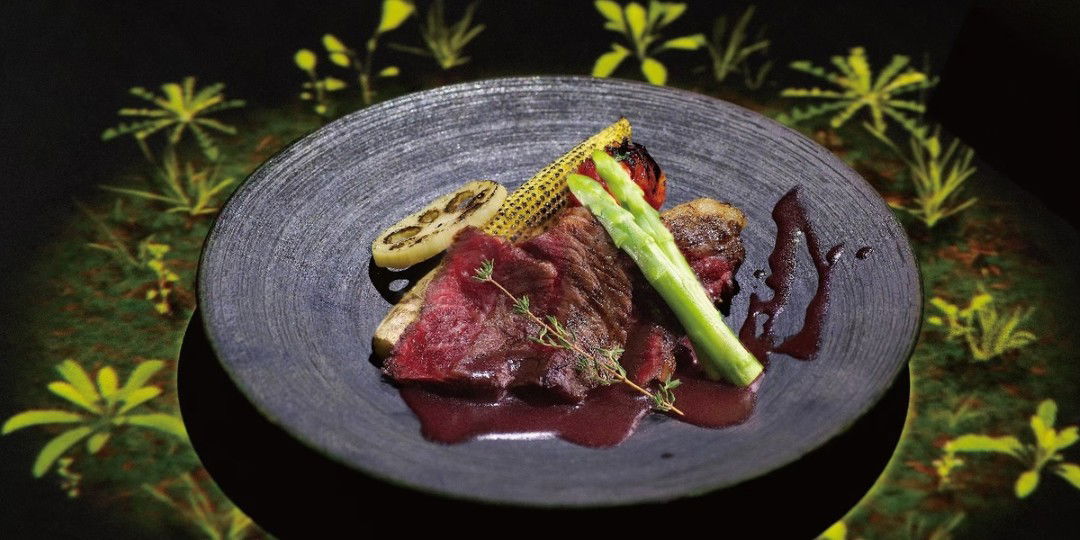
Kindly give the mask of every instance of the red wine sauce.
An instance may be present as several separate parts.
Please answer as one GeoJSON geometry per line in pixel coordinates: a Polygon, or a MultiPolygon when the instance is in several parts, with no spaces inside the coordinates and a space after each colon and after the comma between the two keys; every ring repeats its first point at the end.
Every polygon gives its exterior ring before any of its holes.
{"type": "Polygon", "coordinates": [[[430,440],[446,443],[458,443],[473,439],[532,439],[557,437],[579,445],[591,447],[604,447],[616,445],[631,435],[641,419],[651,408],[646,397],[621,384],[601,387],[589,393],[583,402],[571,404],[533,404],[511,394],[493,403],[443,395],[416,387],[403,387],[400,391],[403,398],[420,420],[423,435],[430,440]]]}
{"type": "Polygon", "coordinates": [[[768,258],[771,274],[765,281],[766,285],[773,290],[773,297],[765,301],[755,293],[751,294],[748,313],[739,333],[740,340],[762,363],[766,363],[769,352],[779,352],[801,360],[812,360],[819,349],[822,327],[828,311],[831,277],[834,264],[843,255],[843,243],[822,251],[819,240],[806,216],[805,210],[798,200],[798,187],[787,193],[774,207],[772,216],[777,225],[777,238],[773,251],[768,258]],[[803,237],[817,273],[818,284],[814,295],[806,309],[802,328],[793,335],[778,343],[774,327],[777,318],[788,306],[797,264],[796,253],[803,237]],[[765,317],[760,335],[757,331],[759,315],[765,317]]]}
{"type": "Polygon", "coordinates": [[[681,371],[675,376],[682,382],[674,391],[677,407],[684,412],[684,416],[668,413],[672,418],[695,425],[711,428],[721,428],[743,423],[752,415],[756,401],[756,392],[761,379],[756,380],[751,386],[744,388],[721,382],[708,380],[699,375],[689,375],[681,371]]]}
{"type": "MultiPolygon", "coordinates": [[[[648,399],[620,383],[594,389],[582,402],[573,404],[534,403],[511,394],[492,402],[444,395],[417,387],[400,388],[401,396],[420,420],[423,435],[430,440],[451,444],[474,439],[536,439],[556,437],[586,447],[606,447],[616,445],[630,436],[650,408],[648,399]]],[[[769,258],[771,273],[765,282],[775,293],[768,301],[751,294],[749,313],[740,330],[740,339],[763,363],[767,363],[769,352],[779,352],[803,360],[811,360],[818,350],[823,322],[828,312],[830,275],[834,264],[843,254],[842,244],[823,252],[798,198],[798,187],[785,194],[771,213],[778,227],[776,244],[769,258]],[[773,328],[775,319],[788,305],[796,263],[796,252],[803,236],[818,274],[817,291],[806,309],[803,326],[797,333],[778,343],[773,328]],[[766,316],[761,335],[757,333],[757,316],[766,316]]],[[[720,428],[743,423],[752,415],[761,378],[745,388],[706,379],[690,353],[689,359],[681,359],[676,376],[682,383],[674,390],[676,406],[686,415],[668,414],[672,418],[703,427],[720,428]]]]}

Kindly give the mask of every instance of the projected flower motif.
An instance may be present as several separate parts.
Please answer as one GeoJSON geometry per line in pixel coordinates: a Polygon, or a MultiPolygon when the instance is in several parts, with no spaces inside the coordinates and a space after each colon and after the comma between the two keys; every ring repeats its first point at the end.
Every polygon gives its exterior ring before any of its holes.
{"type": "Polygon", "coordinates": [[[103,141],[126,135],[133,135],[146,152],[145,139],[162,130],[168,130],[168,142],[172,147],[178,144],[186,131],[191,131],[205,156],[215,162],[219,156],[218,145],[208,130],[229,134],[236,134],[235,128],[207,116],[213,113],[245,106],[245,101],[237,99],[229,100],[223,95],[224,83],[216,83],[197,90],[195,77],[189,75],[180,83],[166,83],[161,86],[162,95],[157,95],[142,87],[131,87],[130,93],[157,106],[156,108],[125,108],[118,111],[121,117],[134,117],[144,119],[110,128],[101,133],[103,141]]]}
{"type": "Polygon", "coordinates": [[[1015,436],[1002,436],[998,437],[975,434],[966,434],[951,440],[943,446],[946,454],[951,455],[959,452],[972,453],[999,453],[1008,455],[1024,464],[1028,469],[1021,473],[1014,484],[1015,495],[1019,498],[1024,498],[1030,495],[1038,486],[1041,470],[1048,468],[1075,487],[1080,490],[1080,465],[1067,462],[1060,452],[1076,443],[1080,438],[1077,426],[1068,426],[1058,430],[1054,429],[1057,413],[1057,406],[1055,400],[1047,399],[1040,403],[1035,414],[1030,419],[1030,425],[1036,444],[1023,444],[1015,436]]]}
{"type": "Polygon", "coordinates": [[[609,77],[625,59],[632,55],[639,60],[642,73],[648,82],[657,85],[664,85],[668,77],[668,71],[665,65],[654,57],[665,50],[695,50],[705,45],[707,39],[701,33],[674,38],[658,43],[661,37],[659,31],[683,15],[688,5],[684,3],[651,0],[647,9],[638,2],[630,2],[625,7],[612,0],[597,0],[593,5],[606,20],[604,28],[623,35],[629,44],[630,48],[618,43],[612,43],[612,50],[599,56],[594,64],[592,75],[596,77],[609,77]]]}
{"type": "Polygon", "coordinates": [[[50,382],[47,386],[48,390],[80,408],[84,412],[75,412],[59,409],[37,409],[21,412],[8,419],[0,430],[3,435],[33,425],[70,424],[75,426],[54,437],[40,451],[32,467],[34,477],[42,477],[59,458],[79,442],[85,439],[87,452],[94,455],[103,448],[116,428],[128,425],[154,429],[187,441],[187,433],[181,420],[173,415],[161,413],[130,414],[132,410],[162,394],[161,387],[144,384],[165,365],[161,360],[145,361],[137,365],[121,387],[114,367],[104,366],[98,370],[95,384],[81,365],[69,358],[56,366],[63,380],[50,382]]]}
{"type": "Polygon", "coordinates": [[[864,108],[869,111],[873,128],[883,132],[886,128],[886,117],[890,118],[909,131],[918,135],[924,131],[907,112],[924,113],[925,106],[917,101],[896,98],[896,96],[927,88],[937,82],[924,73],[910,68],[902,72],[909,63],[909,57],[895,54],[890,63],[874,77],[863,47],[851,48],[848,57],[834,56],[830,59],[839,72],[829,72],[805,60],[790,63],[791,68],[823,79],[838,86],[839,90],[825,90],[818,88],[788,88],[781,91],[783,97],[822,99],[824,103],[803,108],[794,108],[789,114],[781,115],[779,121],[791,124],[833,113],[829,124],[835,128],[841,126],[864,108]]]}

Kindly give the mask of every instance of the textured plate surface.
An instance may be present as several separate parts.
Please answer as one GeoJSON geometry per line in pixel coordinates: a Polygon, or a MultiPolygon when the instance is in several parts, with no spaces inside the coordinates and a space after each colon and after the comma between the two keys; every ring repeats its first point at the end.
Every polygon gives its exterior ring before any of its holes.
{"type": "MultiPolygon", "coordinates": [[[[877,400],[907,359],[918,328],[921,296],[917,269],[904,233],[878,195],[855,173],[817,144],[751,111],[698,94],[622,81],[565,77],[502,79],[452,86],[410,95],[348,115],[292,145],[252,174],[225,206],[207,242],[200,267],[199,298],[208,336],[225,368],[257,408],[291,434],[330,457],[386,480],[454,496],[514,504],[582,506],[665,500],[731,486],[788,464],[844,430],[877,400]],[[391,306],[369,278],[370,241],[385,227],[462,181],[487,177],[513,187],[584,138],[621,117],[632,121],[635,141],[645,145],[670,178],[667,207],[702,195],[730,201],[749,215],[743,238],[748,257],[737,277],[742,287],[727,320],[737,327],[744,318],[750,292],[772,293],[752,272],[765,268],[777,231],[769,213],[791,187],[802,186],[800,197],[824,245],[846,244],[847,254],[836,263],[831,309],[818,359],[808,363],[776,355],[762,383],[755,416],[741,427],[711,431],[651,414],[631,439],[610,450],[587,449],[556,440],[522,441],[486,440],[445,447],[422,439],[417,419],[369,360],[372,331],[391,306]],[[874,249],[864,261],[851,256],[863,245],[874,249]]],[[[817,280],[812,264],[803,256],[796,277],[791,308],[778,318],[779,335],[797,328],[817,280]]]]}

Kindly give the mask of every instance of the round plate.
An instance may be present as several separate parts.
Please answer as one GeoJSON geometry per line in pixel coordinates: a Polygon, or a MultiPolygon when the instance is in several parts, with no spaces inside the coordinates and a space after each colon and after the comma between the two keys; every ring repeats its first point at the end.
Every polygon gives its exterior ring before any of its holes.
{"type": "MultiPolygon", "coordinates": [[[[902,229],[875,190],[825,149],[793,131],[744,108],[697,94],[625,81],[564,77],[500,79],[452,86],[405,96],[343,117],[289,147],[252,174],[225,205],[205,246],[199,273],[199,299],[208,336],[219,359],[240,389],[271,422],[327,456],[382,479],[441,494],[500,503],[549,506],[596,506],[667,500],[731,486],[788,464],[842,432],[878,400],[907,359],[918,329],[921,298],[917,267],[902,229]],[[484,440],[445,446],[422,439],[419,422],[370,360],[372,332],[391,305],[373,282],[369,266],[371,241],[378,232],[464,180],[490,177],[512,188],[589,135],[623,116],[631,120],[635,141],[646,146],[670,179],[667,207],[702,195],[730,201],[749,216],[743,239],[748,256],[737,277],[743,289],[734,299],[728,322],[737,327],[745,315],[750,292],[772,293],[753,273],[767,267],[777,230],[770,214],[775,203],[795,185],[823,245],[845,244],[848,253],[837,262],[819,358],[808,363],[774,355],[760,389],[756,413],[746,424],[723,430],[705,429],[651,414],[629,440],[611,449],[588,449],[557,440],[484,440]],[[864,245],[874,249],[865,260],[851,255],[864,245]]],[[[806,253],[798,266],[790,308],[778,318],[779,335],[797,329],[818,279],[806,253]]]]}

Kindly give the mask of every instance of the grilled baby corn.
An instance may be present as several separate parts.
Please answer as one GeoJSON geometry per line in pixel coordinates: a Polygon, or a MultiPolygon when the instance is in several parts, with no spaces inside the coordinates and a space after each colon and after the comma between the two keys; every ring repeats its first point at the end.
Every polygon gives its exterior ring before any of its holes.
{"type": "Polygon", "coordinates": [[[483,229],[487,233],[504,237],[513,242],[523,241],[542,232],[551,218],[567,205],[569,194],[566,180],[593,152],[630,138],[631,128],[629,121],[621,117],[618,121],[576,146],[557,160],[544,168],[512,193],[508,197],[495,216],[483,229]]]}

